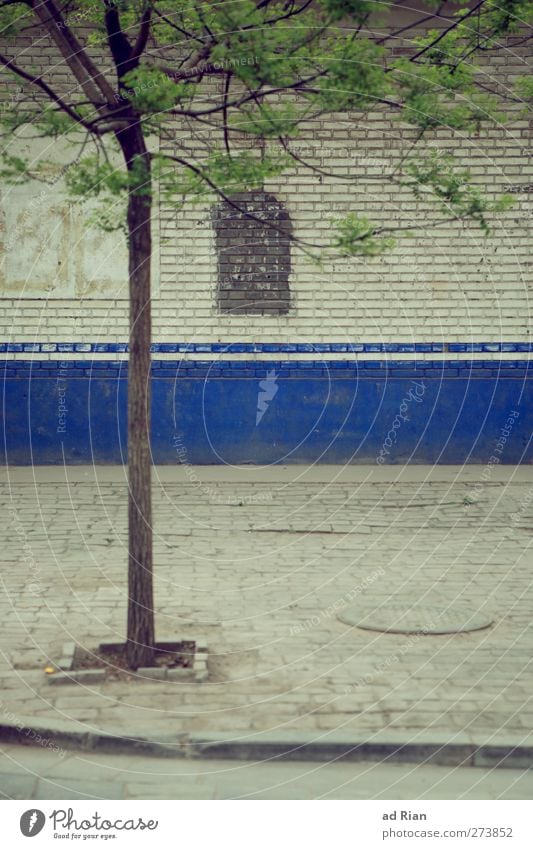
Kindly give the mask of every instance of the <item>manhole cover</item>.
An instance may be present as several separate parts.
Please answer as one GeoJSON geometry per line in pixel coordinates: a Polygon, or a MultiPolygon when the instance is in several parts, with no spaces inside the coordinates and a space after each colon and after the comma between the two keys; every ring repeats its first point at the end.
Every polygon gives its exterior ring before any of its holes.
{"type": "Polygon", "coordinates": [[[444,608],[433,606],[398,604],[385,604],[381,607],[372,609],[362,609],[358,607],[351,607],[338,614],[338,619],[346,624],[368,630],[407,634],[444,634],[474,631],[489,627],[493,621],[484,614],[476,613],[466,608],[444,608]]]}

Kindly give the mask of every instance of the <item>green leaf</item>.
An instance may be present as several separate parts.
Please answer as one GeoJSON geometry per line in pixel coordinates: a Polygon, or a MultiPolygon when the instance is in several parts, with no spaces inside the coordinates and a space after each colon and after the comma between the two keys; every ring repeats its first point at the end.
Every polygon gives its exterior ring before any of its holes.
{"type": "Polygon", "coordinates": [[[176,83],[164,72],[156,68],[142,66],[124,76],[124,82],[127,88],[123,94],[127,99],[138,111],[148,113],[161,113],[173,108],[186,97],[191,96],[191,88],[190,83],[176,83]]]}
{"type": "Polygon", "coordinates": [[[2,179],[8,184],[14,185],[23,183],[28,181],[31,177],[27,161],[17,156],[3,153],[0,158],[0,179],[2,179]]]}
{"type": "Polygon", "coordinates": [[[369,257],[376,256],[393,247],[395,241],[389,237],[383,237],[379,235],[379,228],[369,222],[368,218],[351,212],[345,218],[334,221],[333,225],[336,232],[333,241],[333,248],[343,256],[364,256],[369,257]]]}
{"type": "Polygon", "coordinates": [[[428,156],[408,162],[405,170],[410,179],[400,181],[411,190],[417,199],[435,201],[441,213],[451,218],[475,220],[486,234],[490,233],[490,229],[487,217],[490,213],[504,212],[513,205],[514,199],[508,195],[504,195],[494,202],[485,197],[477,185],[472,184],[468,170],[458,169],[452,156],[442,155],[437,151],[432,151],[428,156]]]}
{"type": "Polygon", "coordinates": [[[321,79],[319,85],[320,90],[316,100],[321,107],[330,111],[336,111],[365,108],[375,105],[376,101],[386,97],[390,92],[390,81],[385,71],[384,60],[385,50],[364,39],[352,41],[348,39],[332,39],[326,47],[323,63],[326,73],[321,79]]]}

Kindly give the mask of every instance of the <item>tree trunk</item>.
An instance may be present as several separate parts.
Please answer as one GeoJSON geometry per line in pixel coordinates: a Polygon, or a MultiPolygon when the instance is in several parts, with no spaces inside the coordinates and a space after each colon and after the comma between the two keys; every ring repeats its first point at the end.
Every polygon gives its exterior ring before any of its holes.
{"type": "Polygon", "coordinates": [[[127,217],[129,248],[129,285],[130,307],[128,389],[128,600],[126,655],[128,666],[133,669],[152,664],[155,643],[153,594],[150,421],[151,417],[151,299],[150,282],[151,248],[151,199],[150,160],[139,124],[119,133],[119,139],[133,183],[129,192],[127,217]]]}

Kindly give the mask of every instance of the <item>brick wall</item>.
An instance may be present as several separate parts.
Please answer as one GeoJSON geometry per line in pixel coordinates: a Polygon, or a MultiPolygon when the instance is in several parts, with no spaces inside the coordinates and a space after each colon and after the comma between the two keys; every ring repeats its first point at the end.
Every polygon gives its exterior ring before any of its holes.
{"type": "MultiPolygon", "coordinates": [[[[530,127],[518,104],[508,103],[509,122],[471,137],[441,129],[429,136],[428,145],[457,154],[492,198],[510,189],[516,198],[516,207],[493,221],[493,233],[486,239],[478,229],[455,224],[419,232],[380,258],[332,262],[320,268],[295,247],[289,263],[285,249],[277,278],[283,293],[282,302],[251,315],[244,302],[230,313],[225,306],[232,276],[221,259],[221,231],[214,226],[211,203],[179,209],[164,205],[156,209],[159,252],[153,305],[155,341],[269,341],[273,342],[434,341],[525,341],[529,339],[529,296],[531,289],[530,228],[531,224],[533,168],[529,147],[530,127]]],[[[55,251],[45,260],[43,249],[53,250],[38,233],[37,225],[49,226],[48,209],[37,204],[28,219],[29,196],[19,204],[18,220],[7,220],[17,236],[7,248],[15,266],[25,256],[24,277],[14,289],[4,288],[0,302],[0,332],[3,338],[19,341],[123,341],[128,338],[124,246],[93,230],[82,265],[71,262],[74,242],[86,238],[72,223],[75,214],[84,222],[85,213],[67,206],[58,185],[49,191],[57,221],[70,220],[70,231],[62,228],[55,251]],[[46,265],[46,287],[41,279],[46,265]]],[[[292,147],[314,164],[338,175],[336,180],[299,168],[268,184],[264,189],[284,206],[296,234],[309,242],[330,241],[331,221],[351,209],[378,222],[424,223],[426,212],[407,194],[375,179],[395,165],[413,138],[413,128],[401,128],[384,114],[361,118],[345,114],[322,119],[304,130],[292,147]]],[[[526,70],[526,47],[519,47],[486,61],[486,80],[504,88],[526,70]]],[[[42,71],[56,61],[52,46],[40,43],[35,61],[42,71]]],[[[257,278],[270,306],[273,283],[257,278]]],[[[4,196],[4,218],[12,196],[9,189],[4,196]]]]}
{"type": "MultiPolygon", "coordinates": [[[[507,102],[508,122],[487,128],[473,138],[441,128],[428,137],[428,145],[459,156],[491,198],[511,189],[517,205],[493,222],[493,233],[486,239],[478,228],[455,224],[419,232],[380,258],[331,261],[318,268],[302,251],[293,246],[289,263],[285,244],[275,245],[283,259],[270,283],[257,275],[264,263],[243,261],[264,294],[267,305],[252,315],[237,295],[238,309],[228,310],[226,296],[235,292],[234,269],[224,263],[223,236],[213,220],[213,203],[176,207],[156,204],[155,217],[157,254],[154,260],[154,340],[158,342],[270,342],[274,343],[385,342],[454,342],[527,341],[530,337],[529,298],[531,290],[530,232],[532,215],[533,164],[529,145],[531,125],[518,104],[507,102]],[[272,304],[273,279],[280,287],[276,305],[272,304]]],[[[46,342],[118,342],[127,340],[127,290],[124,242],[87,227],[87,210],[67,205],[59,182],[47,190],[45,202],[35,201],[43,186],[30,186],[14,205],[14,189],[4,191],[2,218],[12,236],[3,234],[5,258],[17,285],[3,283],[0,300],[0,336],[7,341],[46,342]],[[76,250],[82,243],[85,249],[81,259],[76,250]]],[[[274,197],[289,216],[293,232],[308,242],[328,242],[331,236],[331,220],[353,210],[377,222],[424,223],[426,211],[407,193],[375,179],[396,164],[414,138],[414,129],[397,125],[384,113],[364,117],[344,114],[322,118],[304,129],[292,148],[316,166],[337,174],[336,180],[298,167],[265,186],[266,197],[274,197]]],[[[485,60],[486,82],[505,91],[527,67],[526,44],[485,60]]],[[[58,65],[53,45],[27,37],[8,48],[15,56],[22,50],[30,51],[40,72],[58,65]]]]}
{"type": "MultiPolygon", "coordinates": [[[[414,129],[393,123],[386,114],[331,116],[304,127],[292,150],[332,177],[297,167],[257,192],[236,198],[258,216],[273,217],[283,232],[276,235],[257,222],[246,222],[225,204],[209,202],[178,207],[156,200],[154,212],[153,305],[153,445],[156,462],[177,462],[174,439],[178,430],[189,462],[376,462],[413,380],[424,383],[424,402],[415,406],[385,462],[488,463],[510,410],[518,416],[500,463],[532,462],[531,415],[528,411],[530,338],[531,234],[533,167],[529,145],[530,126],[519,104],[507,101],[508,121],[470,138],[441,128],[428,137],[427,145],[458,156],[491,199],[511,190],[517,206],[493,221],[488,239],[476,228],[454,224],[418,231],[382,257],[315,263],[287,238],[291,231],[309,244],[330,242],[331,220],[352,210],[378,223],[425,224],[428,211],[408,193],[379,179],[397,165],[414,138],[414,129]],[[268,409],[259,406],[269,379],[268,409]]],[[[4,252],[0,273],[0,367],[3,371],[8,459],[16,463],[124,462],[128,320],[126,251],[123,237],[101,233],[89,225],[89,209],[65,201],[60,176],[66,154],[53,142],[59,169],[51,185],[4,189],[0,211],[0,241],[4,252]],[[69,412],[57,428],[61,398],[69,412]]],[[[527,69],[525,45],[486,61],[486,83],[506,90],[527,69]]],[[[10,51],[34,50],[36,68],[43,72],[59,61],[51,45],[25,38],[10,51]]]]}

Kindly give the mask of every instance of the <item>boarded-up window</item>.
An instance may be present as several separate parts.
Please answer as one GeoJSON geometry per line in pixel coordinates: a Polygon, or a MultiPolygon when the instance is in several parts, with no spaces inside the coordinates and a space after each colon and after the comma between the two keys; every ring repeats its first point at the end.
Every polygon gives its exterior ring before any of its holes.
{"type": "Polygon", "coordinates": [[[261,191],[234,194],[231,199],[242,211],[226,202],[219,203],[213,210],[212,218],[215,230],[218,265],[218,304],[220,312],[238,314],[287,314],[290,306],[289,276],[291,271],[290,238],[292,231],[289,215],[283,204],[272,195],[261,191]],[[254,218],[246,217],[249,212],[254,218]]]}

